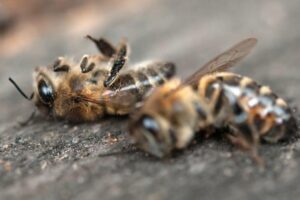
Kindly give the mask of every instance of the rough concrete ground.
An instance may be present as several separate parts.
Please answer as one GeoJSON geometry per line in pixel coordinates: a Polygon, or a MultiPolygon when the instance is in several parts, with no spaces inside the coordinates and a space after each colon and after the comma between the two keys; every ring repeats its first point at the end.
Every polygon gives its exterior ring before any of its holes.
{"type": "Polygon", "coordinates": [[[118,4],[115,1],[113,6],[104,3],[88,4],[59,16],[46,23],[35,25],[29,24],[16,26],[13,33],[0,41],[0,71],[0,105],[1,109],[0,122],[0,199],[182,199],[299,199],[300,191],[300,141],[271,145],[263,145],[260,150],[267,163],[265,171],[260,169],[243,153],[226,142],[210,139],[193,145],[182,153],[166,160],[158,160],[136,149],[129,139],[126,132],[127,118],[106,118],[96,123],[74,125],[59,121],[51,121],[38,116],[30,125],[21,128],[17,126],[17,121],[30,115],[33,106],[19,95],[6,79],[12,75],[27,93],[31,91],[31,74],[34,66],[52,63],[57,56],[70,55],[79,60],[82,54],[95,52],[94,46],[82,38],[87,34],[103,36],[116,42],[123,36],[127,37],[132,47],[131,62],[154,58],[160,58],[177,63],[180,76],[186,76],[215,55],[243,38],[253,36],[259,38],[259,44],[253,53],[235,71],[251,77],[272,87],[274,91],[290,101],[292,106],[298,106],[300,102],[299,86],[300,60],[300,26],[298,26],[300,5],[297,0],[283,1],[278,0],[248,1],[231,0],[227,1],[170,0],[158,1],[131,1],[118,4]]]}

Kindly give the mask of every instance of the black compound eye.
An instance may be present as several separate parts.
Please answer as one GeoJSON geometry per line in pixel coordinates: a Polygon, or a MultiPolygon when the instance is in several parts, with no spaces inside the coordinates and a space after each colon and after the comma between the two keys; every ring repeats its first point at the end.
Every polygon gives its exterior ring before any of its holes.
{"type": "Polygon", "coordinates": [[[38,89],[39,95],[42,101],[47,104],[52,104],[54,100],[54,98],[53,89],[51,85],[47,84],[45,80],[43,80],[43,79],[39,81],[38,85],[38,89]]]}
{"type": "Polygon", "coordinates": [[[144,115],[140,120],[142,127],[148,131],[150,133],[155,136],[157,135],[160,130],[160,129],[159,125],[155,119],[150,116],[146,115],[144,115]]]}

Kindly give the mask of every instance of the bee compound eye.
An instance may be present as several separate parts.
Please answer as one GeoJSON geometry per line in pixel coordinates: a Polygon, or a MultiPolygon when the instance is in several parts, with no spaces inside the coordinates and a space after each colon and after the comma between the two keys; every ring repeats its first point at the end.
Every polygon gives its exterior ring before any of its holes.
{"type": "Polygon", "coordinates": [[[152,117],[148,115],[145,115],[141,117],[140,122],[142,127],[154,136],[158,136],[157,135],[160,129],[159,125],[156,120],[152,117]]]}
{"type": "Polygon", "coordinates": [[[41,99],[44,103],[48,104],[52,104],[54,100],[53,88],[52,87],[49,83],[48,85],[46,81],[42,79],[42,80],[39,81],[38,86],[38,92],[41,99]]]}

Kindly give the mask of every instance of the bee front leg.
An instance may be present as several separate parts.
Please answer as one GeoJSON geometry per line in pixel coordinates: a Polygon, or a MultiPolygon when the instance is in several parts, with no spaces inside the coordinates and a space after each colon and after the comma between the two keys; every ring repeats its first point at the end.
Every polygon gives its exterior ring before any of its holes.
{"type": "Polygon", "coordinates": [[[92,41],[96,46],[99,51],[105,56],[109,58],[113,57],[114,54],[116,54],[116,50],[115,47],[106,40],[102,38],[96,39],[93,37],[89,35],[87,35],[86,38],[92,41]]]}
{"type": "Polygon", "coordinates": [[[52,67],[53,67],[53,71],[56,72],[68,72],[70,70],[70,66],[67,60],[63,57],[59,57],[54,63],[52,67]]]}
{"type": "Polygon", "coordinates": [[[89,62],[89,57],[88,55],[84,55],[80,62],[80,66],[82,74],[83,73],[87,73],[93,70],[95,66],[96,66],[94,62],[89,63],[91,62],[89,62]]]}

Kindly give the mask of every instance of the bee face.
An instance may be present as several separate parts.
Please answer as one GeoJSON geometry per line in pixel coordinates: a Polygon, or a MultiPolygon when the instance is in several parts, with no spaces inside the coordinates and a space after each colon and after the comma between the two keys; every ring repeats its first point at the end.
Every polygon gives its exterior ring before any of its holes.
{"type": "Polygon", "coordinates": [[[164,96],[165,90],[169,92],[169,87],[173,87],[177,84],[177,80],[166,84],[154,89],[151,94],[146,100],[142,108],[139,112],[132,116],[129,126],[129,132],[132,136],[138,146],[145,151],[157,157],[162,157],[170,153],[172,149],[173,143],[172,139],[169,133],[171,132],[171,125],[170,121],[168,117],[169,109],[164,106],[164,96]],[[166,111],[162,113],[161,110],[166,111]]]}
{"type": "Polygon", "coordinates": [[[189,125],[194,126],[196,117],[196,113],[194,110],[193,104],[190,104],[196,96],[191,89],[187,88],[183,89],[177,94],[171,96],[167,96],[168,92],[172,91],[172,89],[177,87],[180,82],[178,79],[174,79],[155,89],[151,94],[144,102],[142,109],[134,115],[132,115],[132,119],[129,127],[129,131],[138,146],[145,151],[158,157],[163,157],[169,155],[173,149],[181,148],[190,141],[193,135],[193,132],[189,125]]]}
{"type": "MultiPolygon", "coordinates": [[[[56,118],[63,118],[69,121],[77,122],[84,121],[89,121],[94,119],[99,112],[102,112],[100,108],[84,101],[80,101],[79,94],[83,94],[84,95],[86,91],[93,91],[97,95],[101,89],[101,87],[97,87],[97,85],[88,82],[89,77],[88,74],[82,73],[76,68],[77,66],[72,63],[68,63],[71,69],[67,71],[55,71],[50,67],[41,67],[37,68],[34,77],[35,104],[41,113],[45,115],[49,115],[56,118]],[[93,89],[96,88],[97,90],[93,89]]],[[[67,65],[66,63],[63,65],[67,65]]]]}
{"type": "Polygon", "coordinates": [[[149,153],[155,156],[159,157],[163,157],[171,152],[174,140],[171,136],[174,134],[169,134],[173,131],[170,126],[167,119],[160,116],[152,116],[149,114],[143,114],[133,122],[130,125],[130,134],[134,137],[135,141],[140,147],[140,148],[149,153]]]}

